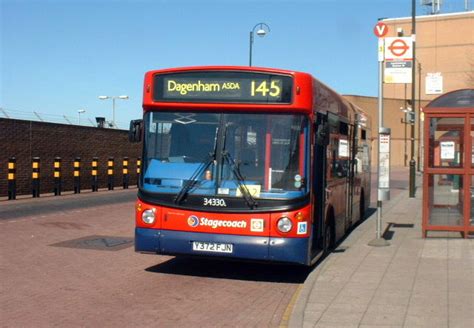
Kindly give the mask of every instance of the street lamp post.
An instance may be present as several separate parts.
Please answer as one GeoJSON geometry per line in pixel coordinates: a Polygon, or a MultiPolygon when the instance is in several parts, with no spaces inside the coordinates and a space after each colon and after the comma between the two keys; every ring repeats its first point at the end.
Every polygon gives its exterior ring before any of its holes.
{"type": "Polygon", "coordinates": [[[254,33],[257,27],[259,27],[259,28],[256,32],[257,36],[263,37],[268,33],[270,32],[270,27],[265,23],[257,23],[250,32],[249,41],[249,66],[252,66],[252,49],[254,38],[254,33]]]}
{"type": "Polygon", "coordinates": [[[80,125],[80,120],[81,114],[85,113],[87,111],[84,109],[79,109],[78,111],[77,109],[78,115],[78,125],[80,125]]]}
{"type": "Polygon", "coordinates": [[[127,95],[122,95],[120,96],[101,96],[97,97],[101,100],[103,100],[112,99],[113,109],[112,126],[115,127],[116,127],[115,118],[115,99],[129,100],[129,96],[127,95]]]}

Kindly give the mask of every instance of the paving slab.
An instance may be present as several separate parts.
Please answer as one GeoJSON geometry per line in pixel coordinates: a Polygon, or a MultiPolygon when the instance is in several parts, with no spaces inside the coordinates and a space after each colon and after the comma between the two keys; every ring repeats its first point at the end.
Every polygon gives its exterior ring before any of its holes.
{"type": "Polygon", "coordinates": [[[459,235],[441,234],[435,238],[423,239],[421,231],[422,203],[421,189],[417,189],[416,198],[409,198],[408,191],[402,191],[391,200],[383,203],[383,219],[390,245],[386,247],[368,247],[368,242],[374,238],[376,213],[361,224],[338,246],[345,252],[333,252],[312,272],[305,282],[294,307],[289,323],[289,327],[466,327],[474,327],[474,239],[461,239],[459,235]]]}

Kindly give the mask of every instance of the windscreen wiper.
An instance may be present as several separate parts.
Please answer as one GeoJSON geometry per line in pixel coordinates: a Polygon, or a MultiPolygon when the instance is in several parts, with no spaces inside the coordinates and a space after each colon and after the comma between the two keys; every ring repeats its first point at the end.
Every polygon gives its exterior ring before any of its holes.
{"type": "Polygon", "coordinates": [[[217,142],[219,130],[219,126],[216,130],[215,140],[214,143],[213,152],[210,152],[183,187],[177,195],[174,202],[179,205],[188,193],[195,185],[199,181],[196,180],[199,176],[203,174],[212,163],[216,161],[217,146],[217,142]]]}
{"type": "Polygon", "coordinates": [[[258,204],[253,197],[244,182],[245,180],[242,175],[240,171],[234,160],[228,151],[224,150],[222,155],[224,158],[228,163],[233,173],[237,179],[237,182],[238,186],[242,193],[243,197],[250,208],[253,209],[258,206],[258,204]]]}
{"type": "Polygon", "coordinates": [[[206,158],[194,172],[190,178],[185,184],[178,194],[177,195],[174,201],[175,203],[179,205],[188,193],[195,185],[199,180],[196,179],[203,174],[210,165],[214,162],[215,158],[215,153],[209,153],[206,158]]]}

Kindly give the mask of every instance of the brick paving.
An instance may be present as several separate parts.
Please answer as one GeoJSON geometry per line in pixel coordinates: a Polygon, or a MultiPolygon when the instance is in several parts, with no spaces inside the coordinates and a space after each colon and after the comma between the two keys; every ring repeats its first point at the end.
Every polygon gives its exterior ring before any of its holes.
{"type": "Polygon", "coordinates": [[[134,253],[133,247],[119,248],[113,251],[80,248],[60,247],[61,243],[86,237],[103,236],[133,238],[135,190],[125,191],[120,190],[84,194],[0,202],[0,327],[237,327],[278,327],[282,317],[294,293],[307,276],[308,271],[292,266],[279,266],[251,263],[181,258],[140,254],[134,253]]]}
{"type": "Polygon", "coordinates": [[[292,313],[289,324],[292,327],[474,327],[474,240],[460,238],[459,234],[443,233],[437,237],[421,239],[421,189],[417,190],[416,198],[408,198],[408,191],[402,191],[389,202],[384,202],[383,213],[384,227],[389,223],[408,224],[404,226],[391,226],[384,236],[391,236],[390,247],[368,247],[368,242],[374,238],[376,213],[354,230],[343,243],[338,246],[338,251],[332,253],[310,274],[303,287],[292,313]]]}

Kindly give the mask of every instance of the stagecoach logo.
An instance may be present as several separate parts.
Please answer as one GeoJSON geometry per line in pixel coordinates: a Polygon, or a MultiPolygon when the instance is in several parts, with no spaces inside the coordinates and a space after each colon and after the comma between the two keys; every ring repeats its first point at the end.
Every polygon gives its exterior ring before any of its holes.
{"type": "Polygon", "coordinates": [[[190,227],[205,226],[211,227],[212,229],[221,228],[219,227],[230,228],[244,228],[244,230],[247,226],[247,222],[243,220],[239,221],[223,220],[216,220],[210,219],[203,217],[199,218],[194,215],[192,215],[188,217],[187,222],[190,227]]]}
{"type": "Polygon", "coordinates": [[[263,232],[264,230],[264,220],[262,219],[253,219],[252,217],[251,222],[251,226],[250,230],[254,232],[263,232]]]}
{"type": "Polygon", "coordinates": [[[198,217],[197,217],[193,215],[192,215],[188,217],[187,222],[189,226],[193,227],[197,227],[199,225],[199,221],[198,217]]]}

